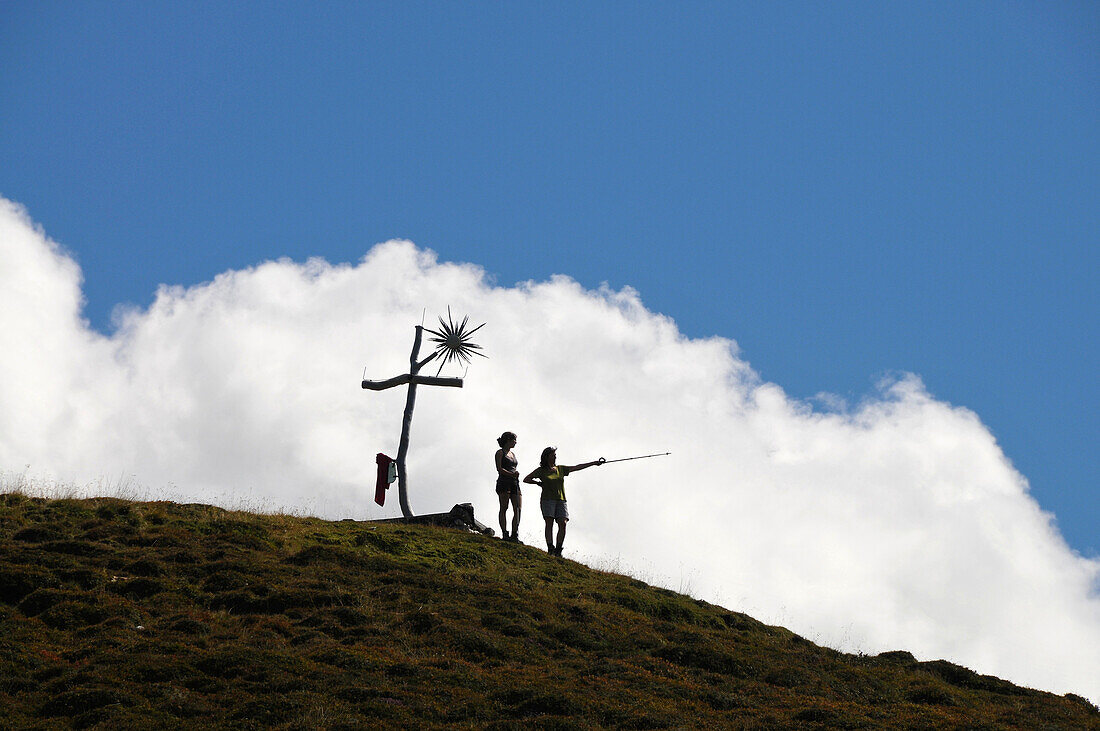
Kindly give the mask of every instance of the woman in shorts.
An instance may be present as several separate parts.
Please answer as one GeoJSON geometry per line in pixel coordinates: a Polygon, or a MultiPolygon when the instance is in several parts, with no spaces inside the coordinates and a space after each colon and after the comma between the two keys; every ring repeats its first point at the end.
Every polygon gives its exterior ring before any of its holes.
{"type": "Polygon", "coordinates": [[[539,467],[524,478],[525,483],[539,485],[542,489],[541,506],[545,524],[545,534],[548,552],[552,555],[561,556],[569,516],[564,489],[564,477],[572,472],[604,464],[605,460],[601,459],[573,466],[556,465],[556,448],[548,447],[543,450],[539,467]],[[556,522],[558,529],[556,543],[553,539],[553,527],[556,522]]]}
{"type": "Polygon", "coordinates": [[[503,540],[518,542],[518,526],[520,521],[522,500],[519,482],[518,462],[512,451],[517,442],[517,435],[506,430],[497,441],[500,447],[495,454],[495,462],[497,473],[496,491],[499,499],[499,521],[503,540]],[[507,509],[510,501],[513,509],[512,533],[507,530],[507,509]]]}

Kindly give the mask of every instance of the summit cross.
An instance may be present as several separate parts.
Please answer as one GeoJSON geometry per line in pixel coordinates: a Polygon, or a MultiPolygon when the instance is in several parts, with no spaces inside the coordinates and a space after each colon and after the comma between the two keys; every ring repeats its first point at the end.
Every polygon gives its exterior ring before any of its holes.
{"type": "Polygon", "coordinates": [[[468,316],[459,324],[454,324],[448,307],[448,319],[445,323],[440,317],[440,330],[426,330],[434,336],[431,340],[437,343],[435,350],[423,360],[418,360],[424,329],[422,325],[415,326],[415,336],[410,358],[410,372],[380,381],[362,380],[362,389],[380,391],[408,383],[407,397],[403,418],[401,435],[396,460],[399,488],[399,499],[403,517],[408,518],[414,517],[408,502],[408,487],[406,465],[412,417],[418,385],[430,385],[462,388],[463,378],[438,377],[443,366],[452,361],[470,363],[470,354],[486,357],[478,351],[480,347],[470,341],[470,336],[485,324],[467,331],[468,316]],[[444,357],[436,376],[419,375],[420,369],[440,355],[444,357]]]}

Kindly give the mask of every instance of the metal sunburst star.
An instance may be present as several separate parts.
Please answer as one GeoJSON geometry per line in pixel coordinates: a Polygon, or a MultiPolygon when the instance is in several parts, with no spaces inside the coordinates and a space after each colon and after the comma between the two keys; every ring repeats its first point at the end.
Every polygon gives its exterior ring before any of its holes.
{"type": "Polygon", "coordinates": [[[453,321],[449,305],[446,323],[441,316],[439,320],[440,330],[424,329],[436,337],[429,339],[437,344],[432,358],[442,355],[443,359],[437,371],[437,376],[446,364],[452,361],[459,363],[469,363],[473,354],[484,358],[488,356],[476,351],[482,350],[480,346],[471,341],[471,336],[485,325],[485,322],[471,330],[466,330],[469,319],[467,315],[458,325],[453,321]]]}

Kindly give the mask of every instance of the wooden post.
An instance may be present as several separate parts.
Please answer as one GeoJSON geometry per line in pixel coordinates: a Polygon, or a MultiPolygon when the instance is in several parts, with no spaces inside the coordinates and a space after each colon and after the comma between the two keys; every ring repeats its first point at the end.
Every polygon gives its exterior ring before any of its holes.
{"type": "MultiPolygon", "coordinates": [[[[406,405],[403,416],[402,430],[396,459],[398,474],[400,506],[404,517],[411,518],[413,514],[408,504],[407,485],[406,457],[408,451],[412,417],[415,402],[417,382],[411,377],[408,386],[406,405]]],[[[417,359],[422,339],[423,327],[417,324],[414,342],[410,357],[410,376],[416,376],[421,366],[417,359]]]]}

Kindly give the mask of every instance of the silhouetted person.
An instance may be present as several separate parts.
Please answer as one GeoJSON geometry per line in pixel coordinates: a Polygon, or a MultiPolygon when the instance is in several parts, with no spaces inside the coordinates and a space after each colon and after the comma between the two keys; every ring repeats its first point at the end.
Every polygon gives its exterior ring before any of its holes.
{"type": "Polygon", "coordinates": [[[496,491],[499,499],[499,521],[503,540],[518,542],[518,528],[521,516],[522,498],[519,481],[518,462],[512,451],[517,442],[517,437],[514,433],[505,431],[497,441],[500,447],[495,454],[495,462],[497,473],[496,491]],[[513,509],[512,533],[507,530],[507,509],[510,501],[513,509]]]}
{"type": "Polygon", "coordinates": [[[545,534],[548,552],[552,555],[561,556],[569,516],[564,489],[564,477],[572,472],[603,464],[605,460],[601,459],[573,466],[556,465],[556,448],[548,447],[543,450],[539,467],[524,478],[525,483],[540,485],[542,491],[541,506],[545,524],[545,534]],[[555,521],[558,527],[557,540],[553,541],[553,528],[555,521]]]}

